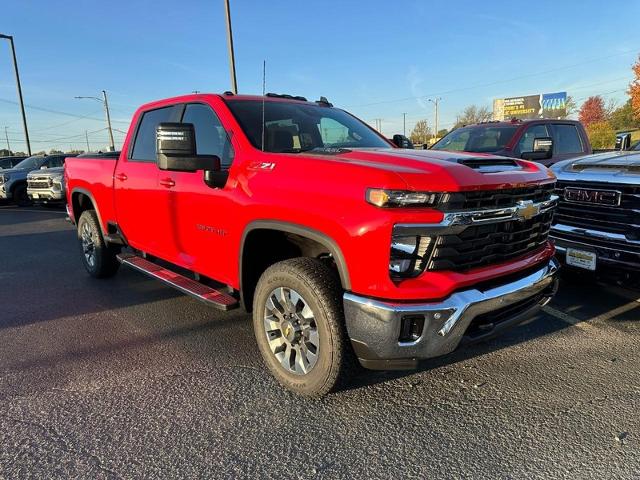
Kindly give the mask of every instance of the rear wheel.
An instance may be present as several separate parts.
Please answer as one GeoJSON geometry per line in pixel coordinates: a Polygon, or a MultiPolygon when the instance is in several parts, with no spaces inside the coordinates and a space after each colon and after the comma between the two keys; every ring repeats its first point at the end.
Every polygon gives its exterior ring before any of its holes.
{"type": "Polygon", "coordinates": [[[31,202],[28,196],[27,192],[27,188],[25,184],[21,184],[16,186],[13,192],[13,202],[19,206],[28,206],[31,202]]]}
{"type": "Polygon", "coordinates": [[[111,276],[115,274],[120,266],[116,256],[120,248],[109,246],[105,243],[96,213],[92,210],[86,210],[81,215],[78,221],[78,236],[82,252],[83,263],[88,273],[92,276],[98,278],[103,278],[111,276]]]}
{"type": "Polygon", "coordinates": [[[321,261],[309,258],[297,258],[276,263],[265,271],[258,282],[254,297],[253,322],[257,343],[266,364],[278,381],[287,388],[301,395],[319,397],[333,390],[352,373],[357,364],[345,329],[342,302],[342,291],[336,274],[321,261]]]}

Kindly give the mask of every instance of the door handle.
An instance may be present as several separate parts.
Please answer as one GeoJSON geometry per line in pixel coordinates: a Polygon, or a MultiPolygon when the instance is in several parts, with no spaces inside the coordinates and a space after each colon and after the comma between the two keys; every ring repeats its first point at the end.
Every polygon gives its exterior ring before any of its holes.
{"type": "Polygon", "coordinates": [[[117,173],[119,174],[115,174],[114,177],[115,178],[118,180],[123,181],[127,180],[127,175],[123,173],[117,173]]]}
{"type": "Polygon", "coordinates": [[[167,188],[171,188],[171,187],[175,186],[175,181],[170,178],[165,178],[167,179],[162,179],[159,181],[160,185],[161,185],[167,188]]]}

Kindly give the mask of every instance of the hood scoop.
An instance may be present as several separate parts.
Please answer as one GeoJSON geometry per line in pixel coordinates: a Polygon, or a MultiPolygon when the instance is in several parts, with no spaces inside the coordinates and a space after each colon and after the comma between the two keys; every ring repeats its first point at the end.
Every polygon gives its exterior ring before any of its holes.
{"type": "Polygon", "coordinates": [[[518,170],[522,170],[522,168],[515,160],[506,158],[464,158],[462,159],[457,159],[457,163],[464,165],[481,173],[495,173],[518,170]]]}

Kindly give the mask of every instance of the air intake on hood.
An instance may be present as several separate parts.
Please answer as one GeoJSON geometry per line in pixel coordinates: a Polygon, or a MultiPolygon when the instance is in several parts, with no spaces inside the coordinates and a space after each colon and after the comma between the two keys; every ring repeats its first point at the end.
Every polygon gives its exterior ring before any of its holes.
{"type": "Polygon", "coordinates": [[[483,173],[494,173],[513,170],[520,170],[521,166],[514,160],[505,158],[503,159],[479,158],[470,158],[466,159],[458,159],[458,163],[462,164],[468,167],[483,173]]]}

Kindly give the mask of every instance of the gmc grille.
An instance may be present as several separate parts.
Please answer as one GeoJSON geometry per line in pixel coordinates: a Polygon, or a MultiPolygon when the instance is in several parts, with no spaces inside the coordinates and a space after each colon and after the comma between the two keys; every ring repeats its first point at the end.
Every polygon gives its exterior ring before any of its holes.
{"type": "Polygon", "coordinates": [[[36,180],[28,180],[27,183],[28,188],[33,189],[47,189],[49,188],[49,184],[48,180],[34,179],[36,180]]]}
{"type": "Polygon", "coordinates": [[[605,232],[625,235],[628,240],[640,240],[640,186],[619,184],[588,182],[558,182],[556,192],[560,199],[553,223],[605,232]],[[567,201],[564,195],[564,187],[593,190],[612,190],[621,191],[620,206],[611,206],[586,202],[578,203],[567,201]]]}

